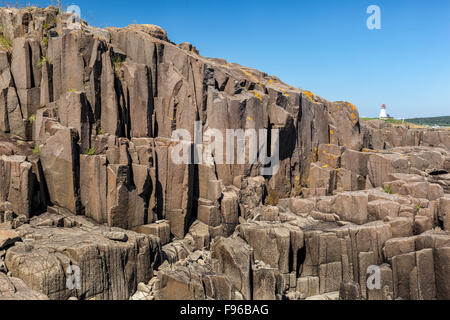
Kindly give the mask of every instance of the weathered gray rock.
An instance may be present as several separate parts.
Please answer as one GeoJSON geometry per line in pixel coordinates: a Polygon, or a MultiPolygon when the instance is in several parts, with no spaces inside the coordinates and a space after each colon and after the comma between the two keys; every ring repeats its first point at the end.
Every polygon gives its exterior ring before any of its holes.
{"type": "Polygon", "coordinates": [[[407,159],[399,154],[373,154],[369,156],[368,165],[368,177],[371,183],[375,187],[381,187],[387,180],[389,175],[396,172],[401,173],[407,173],[410,165],[407,159]]]}
{"type": "Polygon", "coordinates": [[[351,301],[357,300],[361,300],[361,290],[358,283],[352,282],[348,282],[346,283],[342,282],[340,288],[339,294],[340,300],[353,300],[351,301]]]}
{"type": "Polygon", "coordinates": [[[227,276],[235,287],[242,295],[245,299],[249,300],[252,298],[251,283],[251,266],[253,259],[253,249],[240,238],[217,238],[211,246],[211,257],[213,260],[214,271],[219,274],[223,274],[227,276]]]}
{"type": "Polygon", "coordinates": [[[156,297],[157,300],[203,300],[206,298],[202,280],[201,274],[191,272],[189,268],[185,267],[176,267],[178,268],[174,271],[167,270],[159,273],[160,289],[156,297]]]}
{"type": "Polygon", "coordinates": [[[279,226],[271,226],[268,224],[244,224],[239,226],[241,235],[252,248],[253,248],[255,260],[259,260],[273,268],[280,270],[281,273],[289,273],[289,263],[290,241],[291,241],[289,229],[279,226]]]}
{"type": "Polygon", "coordinates": [[[398,203],[393,201],[385,200],[374,200],[376,201],[369,202],[368,205],[368,214],[376,220],[383,220],[387,217],[391,217],[394,218],[399,216],[400,210],[401,205],[398,203]]]}
{"type": "Polygon", "coordinates": [[[27,158],[20,156],[2,156],[0,159],[0,201],[8,201],[12,206],[12,210],[18,215],[24,215],[28,218],[32,212],[33,206],[32,199],[35,191],[33,187],[34,178],[32,172],[32,164],[24,160],[27,158]]]}
{"type": "Polygon", "coordinates": [[[79,159],[78,134],[75,129],[71,129],[63,126],[55,122],[47,124],[46,129],[50,136],[40,148],[40,155],[43,171],[45,176],[51,202],[76,214],[81,212],[79,181],[80,170],[79,163],[79,159]]]}
{"type": "Polygon", "coordinates": [[[131,127],[131,137],[151,137],[153,134],[152,122],[153,108],[152,73],[146,65],[128,62],[124,64],[124,70],[126,86],[126,94],[129,100],[129,107],[131,127]]]}
{"type": "Polygon", "coordinates": [[[50,299],[65,300],[72,296],[101,299],[127,299],[135,292],[138,282],[146,282],[152,277],[152,266],[158,249],[149,237],[126,231],[112,231],[127,236],[128,241],[119,241],[111,240],[103,235],[109,233],[108,229],[102,227],[87,228],[80,227],[68,228],[37,227],[26,225],[17,230],[22,237],[34,240],[14,247],[7,251],[6,258],[6,263],[13,276],[20,278],[33,289],[46,294],[50,299]],[[67,286],[66,282],[70,275],[68,269],[70,265],[79,267],[73,269],[76,277],[78,269],[80,272],[80,289],[67,286]]]}
{"type": "Polygon", "coordinates": [[[348,221],[358,224],[365,224],[368,220],[368,196],[363,193],[342,193],[337,195],[334,205],[334,210],[336,214],[338,214],[341,220],[348,221]]]}
{"type": "Polygon", "coordinates": [[[252,274],[253,276],[253,300],[276,300],[277,288],[277,275],[279,278],[279,270],[268,267],[258,266],[253,268],[252,274]]]}
{"type": "Polygon", "coordinates": [[[138,233],[142,233],[147,235],[151,235],[155,236],[159,238],[161,242],[161,245],[164,245],[170,242],[170,226],[168,222],[169,221],[158,221],[155,223],[141,226],[134,228],[133,232],[134,231],[138,233]]]}
{"type": "Polygon", "coordinates": [[[435,258],[436,286],[436,292],[438,300],[450,300],[450,289],[449,291],[450,286],[449,279],[447,275],[449,271],[450,261],[450,251],[449,247],[445,247],[441,248],[438,248],[435,253],[435,258]]]}
{"type": "Polygon", "coordinates": [[[102,155],[96,155],[92,156],[84,155],[80,155],[80,199],[83,206],[85,216],[89,217],[101,224],[108,222],[107,209],[107,161],[106,157],[102,155]]]}
{"type": "Polygon", "coordinates": [[[226,300],[228,301],[236,299],[235,289],[233,285],[230,280],[226,276],[222,275],[207,275],[203,277],[203,282],[205,289],[206,298],[210,299],[222,301],[226,300]]]}
{"type": "Polygon", "coordinates": [[[58,102],[58,111],[59,121],[63,126],[76,129],[80,139],[79,141],[82,153],[87,153],[91,145],[91,139],[92,127],[94,120],[91,109],[88,105],[88,101],[84,93],[76,92],[69,92],[61,96],[58,102]]]}
{"type": "Polygon", "coordinates": [[[11,278],[4,274],[0,272],[0,300],[48,300],[47,296],[37,291],[33,290],[26,285],[21,279],[15,278],[11,278]]]}
{"type": "Polygon", "coordinates": [[[444,230],[449,231],[450,229],[450,198],[446,197],[439,199],[439,219],[441,222],[444,230]]]}

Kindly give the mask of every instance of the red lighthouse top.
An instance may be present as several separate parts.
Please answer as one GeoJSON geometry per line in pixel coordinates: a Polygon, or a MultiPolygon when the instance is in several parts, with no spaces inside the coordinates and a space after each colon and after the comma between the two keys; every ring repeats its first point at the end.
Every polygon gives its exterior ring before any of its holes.
{"type": "Polygon", "coordinates": [[[382,106],[383,109],[386,109],[386,105],[384,103],[382,106]]]}

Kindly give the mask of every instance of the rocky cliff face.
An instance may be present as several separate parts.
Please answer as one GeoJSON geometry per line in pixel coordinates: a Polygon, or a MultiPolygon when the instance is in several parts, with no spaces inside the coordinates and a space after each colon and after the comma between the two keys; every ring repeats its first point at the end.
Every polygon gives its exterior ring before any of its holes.
{"type": "MultiPolygon", "coordinates": [[[[289,299],[321,298],[326,299],[450,299],[450,278],[447,274],[450,256],[450,201],[448,197],[450,181],[450,131],[396,127],[380,122],[361,123],[356,107],[346,102],[329,102],[313,94],[284,84],[276,77],[220,59],[203,58],[192,44],[172,44],[163,29],[149,25],[134,25],[124,28],[96,29],[84,23],[76,31],[68,27],[69,16],[53,7],[46,8],[0,9],[0,253],[3,271],[16,278],[3,277],[0,296],[21,298],[80,299],[289,299]],[[196,120],[204,130],[217,129],[226,135],[226,129],[279,129],[280,141],[280,167],[274,176],[261,176],[262,165],[238,164],[175,164],[170,157],[178,142],[171,140],[173,131],[184,128],[194,137],[196,120]],[[80,287],[71,290],[67,285],[69,265],[80,267],[80,287]],[[368,267],[378,266],[381,288],[367,289],[368,267]],[[14,296],[13,285],[23,287],[14,296]]],[[[272,136],[263,137],[270,146],[272,136]]]]}

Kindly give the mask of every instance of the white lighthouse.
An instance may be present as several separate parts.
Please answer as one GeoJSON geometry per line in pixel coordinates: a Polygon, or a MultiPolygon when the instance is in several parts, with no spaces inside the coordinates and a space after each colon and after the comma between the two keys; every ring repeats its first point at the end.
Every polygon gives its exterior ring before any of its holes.
{"type": "Polygon", "coordinates": [[[380,115],[380,117],[379,118],[383,120],[384,119],[391,119],[390,115],[387,114],[386,105],[383,104],[381,108],[380,115]]]}

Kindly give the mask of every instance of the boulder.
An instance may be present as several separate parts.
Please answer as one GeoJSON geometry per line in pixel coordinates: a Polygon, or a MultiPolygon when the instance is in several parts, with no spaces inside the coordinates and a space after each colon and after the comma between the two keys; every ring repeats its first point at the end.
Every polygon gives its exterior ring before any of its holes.
{"type": "Polygon", "coordinates": [[[371,154],[369,153],[354,151],[356,150],[346,149],[344,153],[342,154],[341,167],[345,169],[349,170],[353,173],[360,176],[367,176],[369,172],[368,171],[368,160],[371,154]]]}
{"type": "Polygon", "coordinates": [[[253,249],[243,240],[239,238],[216,238],[211,245],[211,257],[213,260],[213,266],[216,273],[226,275],[231,282],[247,301],[252,298],[251,283],[251,272],[250,268],[253,261],[253,249]]]}
{"type": "Polygon", "coordinates": [[[198,206],[198,220],[212,227],[217,227],[221,225],[221,216],[219,208],[215,206],[211,205],[202,204],[198,206]]]}
{"type": "Polygon", "coordinates": [[[320,163],[312,163],[309,172],[309,181],[308,186],[311,188],[323,188],[327,190],[327,193],[331,193],[331,191],[335,189],[335,179],[336,171],[329,167],[329,165],[320,163]]]}
{"type": "Polygon", "coordinates": [[[361,148],[360,126],[359,124],[360,120],[358,110],[354,104],[347,102],[332,102],[327,104],[328,110],[330,110],[330,115],[332,126],[333,124],[334,130],[330,129],[330,137],[335,143],[353,150],[360,150],[361,148]]]}
{"type": "Polygon", "coordinates": [[[340,192],[345,191],[355,191],[362,190],[366,189],[366,181],[365,177],[359,175],[347,169],[341,168],[337,170],[336,183],[336,190],[340,192]]]}
{"type": "MultiPolygon", "coordinates": [[[[112,299],[116,300],[127,299],[134,293],[139,282],[147,282],[152,276],[152,269],[158,248],[148,237],[127,231],[111,230],[127,236],[127,241],[120,241],[111,240],[104,235],[112,231],[108,228],[102,227],[67,228],[41,227],[26,225],[17,230],[21,236],[33,241],[11,247],[6,254],[6,265],[13,276],[21,279],[32,289],[43,293],[53,300],[67,300],[70,296],[101,299],[112,299]],[[80,270],[80,288],[66,285],[66,278],[77,277],[80,270]]],[[[79,281],[75,278],[74,285],[79,281]]]]}
{"type": "Polygon", "coordinates": [[[276,300],[277,286],[277,278],[278,270],[268,267],[261,266],[257,266],[252,269],[253,281],[253,300],[260,301],[276,300]]]}
{"type": "Polygon", "coordinates": [[[234,233],[236,227],[239,223],[239,198],[237,192],[232,190],[230,191],[223,192],[223,196],[221,202],[221,219],[225,235],[229,236],[234,233]]]}
{"type": "Polygon", "coordinates": [[[331,168],[339,168],[341,163],[341,156],[344,150],[344,148],[337,145],[327,145],[321,144],[323,145],[319,145],[318,152],[318,158],[319,162],[326,164],[331,168]]]}
{"type": "Polygon", "coordinates": [[[395,238],[409,237],[413,236],[414,232],[414,220],[413,218],[409,218],[397,217],[398,218],[389,219],[389,224],[391,225],[392,231],[392,236],[395,238]]]}
{"type": "Polygon", "coordinates": [[[424,216],[419,216],[419,215],[415,217],[414,222],[414,234],[418,235],[433,229],[433,221],[432,217],[424,216]]]}
{"type": "Polygon", "coordinates": [[[404,238],[399,238],[389,239],[385,244],[384,249],[383,247],[384,258],[388,260],[392,259],[395,256],[413,252],[415,251],[415,238],[411,237],[408,237],[404,238]]]}
{"type": "Polygon", "coordinates": [[[319,277],[302,277],[298,279],[297,286],[297,291],[300,292],[301,296],[305,299],[311,297],[319,295],[319,277]]]}
{"type": "Polygon", "coordinates": [[[341,220],[348,221],[361,225],[366,223],[368,220],[368,198],[367,194],[355,192],[356,193],[342,193],[337,195],[334,205],[334,210],[336,214],[338,214],[341,220]]]}
{"type": "Polygon", "coordinates": [[[431,184],[427,182],[412,182],[401,185],[403,186],[400,189],[399,194],[404,195],[409,195],[415,198],[418,198],[432,200],[436,200],[445,195],[442,187],[436,184],[431,184]]]}
{"type": "Polygon", "coordinates": [[[240,192],[240,201],[242,209],[241,210],[241,214],[244,219],[248,219],[253,209],[258,207],[263,204],[265,193],[265,178],[261,177],[250,178],[244,179],[241,177],[239,180],[243,179],[244,180],[240,183],[241,194],[240,192]]]}
{"type": "Polygon", "coordinates": [[[152,235],[159,238],[161,242],[161,245],[164,245],[170,242],[170,227],[168,221],[162,220],[164,221],[158,221],[155,223],[147,225],[140,226],[133,229],[135,232],[144,234],[148,235],[152,235]]]}
{"type": "Polygon", "coordinates": [[[209,229],[209,227],[205,224],[199,221],[195,221],[190,228],[187,237],[191,237],[193,241],[193,245],[195,249],[200,250],[208,249],[210,248],[211,236],[209,229]]]}
{"type": "Polygon", "coordinates": [[[346,282],[346,283],[342,282],[340,287],[339,294],[340,300],[348,300],[350,301],[361,300],[361,290],[359,284],[351,281],[350,282],[346,282]]]}
{"type": "Polygon", "coordinates": [[[0,300],[49,300],[47,296],[37,291],[33,290],[24,283],[21,279],[8,277],[8,276],[0,272],[0,300]]]}
{"type": "Polygon", "coordinates": [[[84,209],[84,214],[100,224],[106,223],[108,222],[107,211],[107,194],[106,190],[107,186],[107,160],[105,156],[101,155],[90,156],[86,155],[80,155],[80,199],[84,209]]]}
{"type": "Polygon", "coordinates": [[[26,157],[22,156],[0,156],[0,202],[4,202],[6,201],[10,203],[12,211],[18,215],[23,215],[28,217],[32,214],[33,206],[33,197],[36,191],[34,187],[34,176],[32,172],[32,164],[26,160],[26,157]]]}
{"type": "Polygon", "coordinates": [[[299,216],[308,216],[316,207],[316,202],[315,200],[307,199],[295,198],[291,198],[290,200],[289,207],[290,211],[299,216]]]}
{"type": "Polygon", "coordinates": [[[400,204],[396,202],[387,200],[376,200],[368,203],[368,212],[369,216],[375,220],[383,220],[387,217],[389,217],[394,218],[399,216],[400,210],[400,204]]]}
{"type": "Polygon", "coordinates": [[[187,267],[178,267],[175,271],[166,270],[158,274],[158,278],[160,281],[160,289],[156,296],[156,300],[205,300],[206,297],[201,276],[200,274],[191,272],[187,267]]]}
{"type": "Polygon", "coordinates": [[[252,223],[250,224],[244,224],[239,226],[239,230],[242,237],[253,249],[255,259],[263,262],[273,268],[280,270],[280,272],[285,274],[290,272],[289,260],[290,246],[290,233],[289,229],[279,226],[273,226],[263,223],[260,224],[252,223]]]}
{"type": "Polygon", "coordinates": [[[52,122],[47,126],[46,130],[51,135],[40,149],[40,155],[43,171],[48,189],[51,202],[76,214],[81,212],[79,180],[80,171],[79,160],[78,134],[75,129],[71,129],[63,126],[56,122],[52,122]]]}
{"type": "Polygon", "coordinates": [[[235,288],[231,282],[226,276],[222,275],[207,275],[203,277],[203,282],[205,290],[205,294],[207,298],[220,301],[224,301],[224,300],[228,301],[235,300],[235,288]]]}
{"type": "Polygon", "coordinates": [[[405,159],[402,155],[398,154],[370,154],[367,164],[368,166],[368,176],[369,180],[374,187],[382,187],[385,182],[388,181],[390,175],[397,172],[400,173],[408,173],[409,167],[410,165],[407,159],[405,159]]]}

